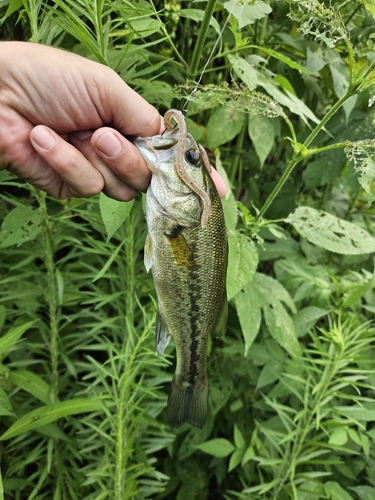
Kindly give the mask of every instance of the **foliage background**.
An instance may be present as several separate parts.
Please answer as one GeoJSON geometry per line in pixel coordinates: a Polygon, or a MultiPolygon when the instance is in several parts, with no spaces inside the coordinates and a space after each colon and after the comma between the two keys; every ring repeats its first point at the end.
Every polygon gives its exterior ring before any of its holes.
{"type": "Polygon", "coordinates": [[[133,203],[121,204],[102,195],[86,200],[54,200],[4,171],[0,172],[0,329],[0,432],[1,467],[0,498],[11,499],[229,499],[375,499],[375,430],[373,320],[375,303],[373,178],[374,174],[374,7],[371,1],[222,1],[68,0],[0,0],[0,39],[27,40],[73,51],[112,67],[162,113],[172,106],[182,109],[215,44],[220,39],[186,115],[191,133],[208,149],[213,161],[228,181],[228,195],[223,199],[230,247],[228,294],[231,299],[227,336],[212,341],[209,363],[211,416],[203,430],[184,427],[172,433],[166,425],[165,410],[168,387],[173,371],[173,347],[160,359],[154,353],[155,297],[151,277],[144,271],[142,253],[146,232],[141,194],[133,203]]]}

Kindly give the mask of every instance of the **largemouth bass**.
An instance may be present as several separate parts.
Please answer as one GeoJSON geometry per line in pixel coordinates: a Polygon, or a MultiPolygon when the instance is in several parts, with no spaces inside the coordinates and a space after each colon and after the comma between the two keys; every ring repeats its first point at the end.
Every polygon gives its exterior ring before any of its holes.
{"type": "Polygon", "coordinates": [[[208,386],[206,358],[210,335],[221,336],[225,332],[227,317],[226,279],[227,263],[227,238],[221,202],[209,172],[210,166],[206,153],[187,132],[184,116],[179,110],[169,110],[164,117],[165,131],[162,135],[143,138],[137,137],[133,141],[145,159],[152,174],[151,182],[146,195],[146,215],[148,230],[144,258],[147,271],[151,269],[158,300],[158,310],[156,324],[156,349],[159,356],[163,353],[171,337],[176,341],[177,364],[167,404],[167,417],[170,428],[177,428],[186,423],[203,428],[208,412],[208,386]]]}

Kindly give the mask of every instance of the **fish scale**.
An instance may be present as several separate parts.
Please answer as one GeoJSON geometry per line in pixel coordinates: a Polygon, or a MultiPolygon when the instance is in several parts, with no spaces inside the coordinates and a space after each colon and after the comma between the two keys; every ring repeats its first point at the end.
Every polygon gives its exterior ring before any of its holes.
{"type": "Polygon", "coordinates": [[[211,335],[220,336],[225,332],[227,309],[226,289],[227,251],[227,238],[221,202],[209,172],[206,157],[191,135],[187,134],[183,114],[172,109],[166,115],[166,132],[160,136],[134,139],[134,143],[143,155],[152,173],[152,180],[146,195],[146,216],[148,228],[148,235],[145,247],[145,262],[147,270],[151,268],[158,301],[158,309],[156,329],[156,344],[158,354],[162,354],[171,336],[175,339],[177,362],[167,406],[167,417],[171,428],[177,428],[186,423],[202,428],[208,415],[208,384],[206,362],[209,339],[211,335]],[[178,127],[171,126],[171,117],[176,120],[178,127]]]}

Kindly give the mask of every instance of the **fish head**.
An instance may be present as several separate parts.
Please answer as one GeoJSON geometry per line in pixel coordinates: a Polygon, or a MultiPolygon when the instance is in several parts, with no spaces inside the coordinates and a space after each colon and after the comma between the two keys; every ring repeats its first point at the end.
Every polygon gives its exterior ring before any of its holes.
{"type": "Polygon", "coordinates": [[[150,190],[163,210],[181,223],[197,223],[202,222],[202,215],[204,211],[209,212],[210,204],[210,199],[216,192],[213,182],[209,173],[209,164],[203,156],[203,149],[197,143],[191,134],[187,133],[182,142],[178,126],[159,135],[150,137],[137,137],[131,140],[141,153],[152,175],[150,190]]]}

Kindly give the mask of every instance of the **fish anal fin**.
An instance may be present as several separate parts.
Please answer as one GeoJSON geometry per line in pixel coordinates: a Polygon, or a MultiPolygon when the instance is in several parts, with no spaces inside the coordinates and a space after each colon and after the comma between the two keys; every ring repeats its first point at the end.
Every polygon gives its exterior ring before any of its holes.
{"type": "Polygon", "coordinates": [[[167,405],[167,417],[168,423],[171,429],[176,429],[187,423],[199,428],[203,428],[207,419],[208,411],[208,383],[206,378],[203,384],[191,384],[187,382],[178,382],[175,374],[173,379],[167,405]]]}
{"type": "Polygon", "coordinates": [[[193,265],[194,261],[193,254],[182,233],[181,232],[180,228],[176,227],[172,232],[165,234],[169,242],[173,255],[174,259],[176,263],[179,267],[187,268],[193,265]]]}
{"type": "Polygon", "coordinates": [[[224,294],[224,295],[220,309],[220,312],[216,323],[213,331],[213,335],[216,339],[224,335],[226,330],[227,325],[228,309],[228,304],[226,294],[224,294]]]}
{"type": "Polygon", "coordinates": [[[164,353],[165,349],[168,345],[171,337],[160,312],[158,311],[156,319],[156,350],[158,355],[160,356],[164,353]]]}
{"type": "Polygon", "coordinates": [[[149,234],[147,234],[144,250],[144,263],[147,273],[151,269],[153,262],[152,247],[152,243],[149,234]]]}

